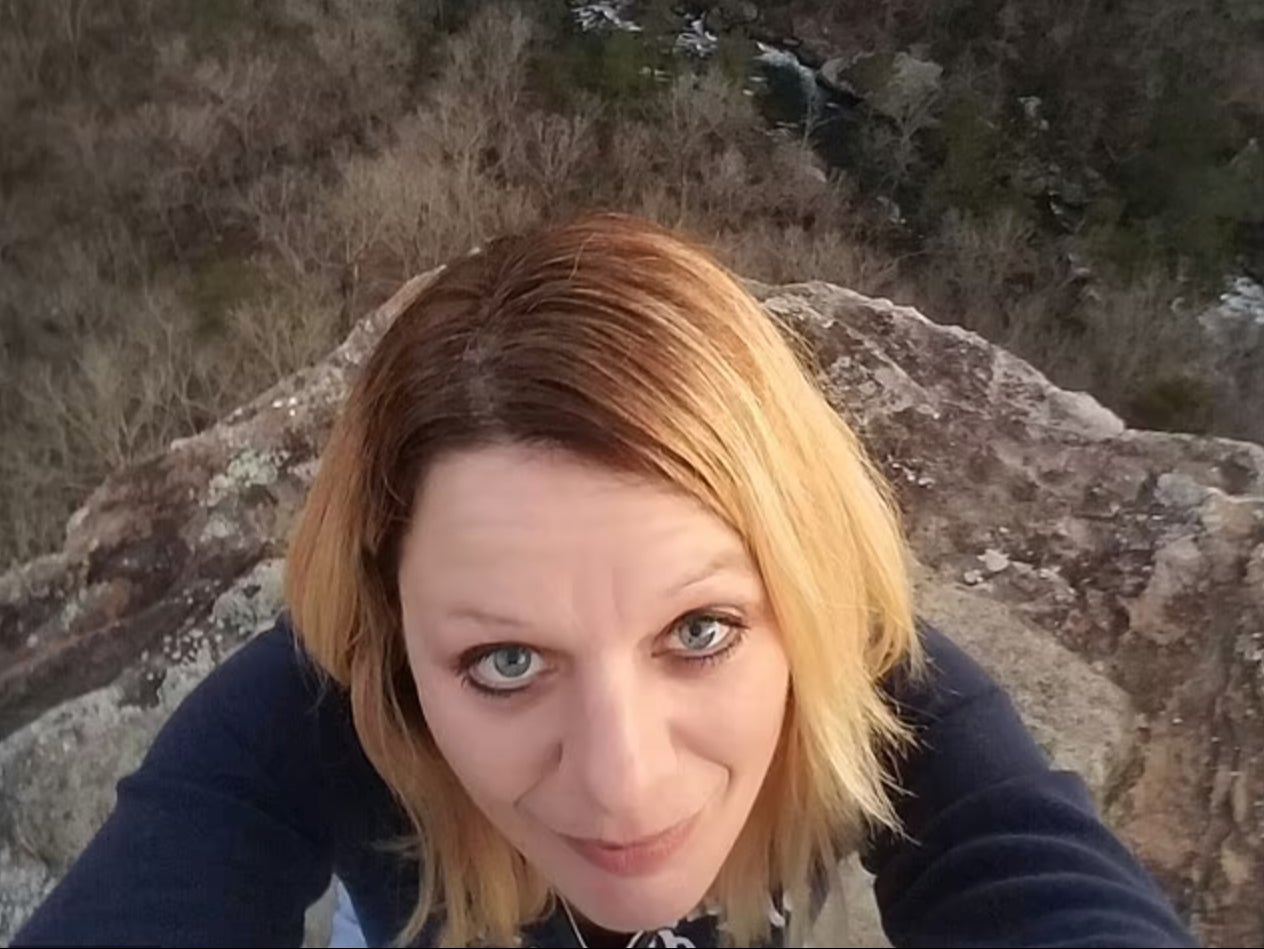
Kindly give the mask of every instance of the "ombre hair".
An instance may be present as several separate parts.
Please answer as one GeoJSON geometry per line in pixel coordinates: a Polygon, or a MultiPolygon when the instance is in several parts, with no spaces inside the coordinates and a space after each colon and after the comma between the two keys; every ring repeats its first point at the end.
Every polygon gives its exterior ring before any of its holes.
{"type": "Polygon", "coordinates": [[[397,580],[400,545],[426,472],[438,456],[494,443],[545,445],[666,483],[695,498],[742,537],[760,575],[790,663],[791,687],[781,741],[753,810],[708,895],[724,910],[724,928],[739,946],[767,937],[769,893],[782,891],[803,917],[812,884],[874,825],[895,826],[886,764],[907,732],[884,696],[880,680],[899,663],[918,661],[905,542],[888,488],[852,431],[826,401],[786,335],[735,277],[699,245],[635,217],[602,213],[499,240],[445,268],[392,323],[361,370],[331,436],[289,548],[285,595],[295,628],[312,658],[349,692],[356,731],[368,757],[411,819],[421,871],[418,903],[398,941],[412,941],[432,913],[443,914],[442,944],[511,945],[515,932],[550,909],[549,887],[471,802],[428,733],[405,652],[397,580]]]}

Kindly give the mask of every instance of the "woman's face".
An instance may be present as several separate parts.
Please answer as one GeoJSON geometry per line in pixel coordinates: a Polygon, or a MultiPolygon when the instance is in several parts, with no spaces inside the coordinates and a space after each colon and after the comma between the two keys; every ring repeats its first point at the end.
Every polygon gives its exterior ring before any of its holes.
{"type": "Polygon", "coordinates": [[[778,743],[788,691],[788,662],[770,617],[761,581],[737,534],[691,499],[661,486],[596,467],[564,453],[500,445],[448,456],[430,470],[404,544],[399,579],[405,640],[423,711],[439,749],[485,816],[578,911],[606,929],[635,930],[674,923],[701,902],[746,821],[778,743]]]}

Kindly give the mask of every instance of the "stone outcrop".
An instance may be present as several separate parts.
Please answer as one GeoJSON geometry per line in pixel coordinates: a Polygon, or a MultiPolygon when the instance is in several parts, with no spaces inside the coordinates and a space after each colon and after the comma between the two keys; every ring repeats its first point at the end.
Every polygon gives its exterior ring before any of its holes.
{"type": "MultiPolygon", "coordinates": [[[[802,337],[831,399],[861,432],[899,492],[919,565],[919,601],[924,614],[966,645],[1007,684],[1039,739],[1056,758],[1086,774],[1114,825],[1140,853],[1209,945],[1257,944],[1264,935],[1264,914],[1257,898],[1264,880],[1264,450],[1253,444],[1131,430],[1087,396],[1059,390],[1026,364],[961,329],[934,324],[915,311],[822,284],[753,288],[768,309],[802,337]]],[[[285,537],[314,471],[317,454],[354,371],[385,326],[425,285],[423,276],[406,285],[323,362],[282,382],[211,429],[102,484],[70,521],[63,549],[0,577],[0,939],[5,939],[77,853],[111,805],[114,780],[134,766],[164,717],[223,656],[267,624],[280,606],[279,577],[285,537]]],[[[856,942],[879,942],[871,914],[856,896],[846,916],[856,942]]],[[[860,893],[864,882],[852,874],[845,885],[860,893]]]]}

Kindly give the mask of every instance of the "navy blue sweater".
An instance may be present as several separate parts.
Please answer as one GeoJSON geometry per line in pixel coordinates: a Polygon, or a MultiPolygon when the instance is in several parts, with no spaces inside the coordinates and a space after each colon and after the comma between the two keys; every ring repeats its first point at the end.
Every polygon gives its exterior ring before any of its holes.
{"type": "MultiPolygon", "coordinates": [[[[283,619],[224,663],[182,704],[160,733],[139,770],[119,783],[117,807],[80,859],[19,933],[13,945],[92,944],[139,945],[299,945],[305,908],[322,894],[334,872],[346,883],[369,944],[386,944],[403,925],[416,895],[416,867],[379,846],[408,827],[356,740],[345,693],[316,676],[283,619]]],[[[893,695],[917,727],[921,746],[901,763],[898,808],[907,835],[874,838],[862,857],[872,872],[886,935],[898,946],[1186,946],[1194,943],[1153,881],[1099,819],[1080,779],[1051,769],[1001,690],[978,666],[938,632],[925,633],[933,674],[919,686],[892,680],[893,695]]],[[[527,945],[570,946],[578,944],[557,916],[526,931],[527,945]]],[[[695,920],[678,930],[702,946],[715,932],[695,920]]]]}

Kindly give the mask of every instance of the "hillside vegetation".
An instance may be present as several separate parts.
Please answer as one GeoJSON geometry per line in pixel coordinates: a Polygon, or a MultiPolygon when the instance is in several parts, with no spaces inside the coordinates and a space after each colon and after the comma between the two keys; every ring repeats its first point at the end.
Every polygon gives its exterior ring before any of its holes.
{"type": "Polygon", "coordinates": [[[1264,438],[1264,362],[1257,352],[1213,353],[1194,318],[1232,275],[1258,269],[1264,176],[1255,139],[1264,110],[1264,13],[1250,0],[1089,3],[900,0],[834,4],[781,3],[728,5],[710,11],[719,49],[705,61],[670,50],[688,7],[649,2],[633,8],[645,31],[581,33],[560,3],[491,4],[426,0],[0,0],[0,565],[56,547],[69,512],[102,477],[192,432],[333,346],[357,318],[409,277],[504,231],[595,206],[638,212],[698,233],[744,274],[770,281],[824,279],[914,304],[936,319],[964,323],[1030,359],[1063,385],[1088,389],[1136,424],[1264,438]],[[847,163],[824,163],[820,128],[772,128],[749,68],[756,38],[802,37],[803,57],[913,51],[944,66],[942,91],[903,122],[858,111],[847,163]],[[1057,189],[1077,191],[1060,209],[1027,172],[1060,168],[1057,189]]]}

